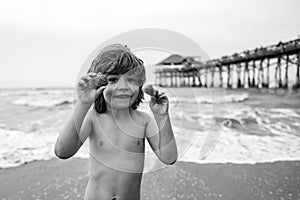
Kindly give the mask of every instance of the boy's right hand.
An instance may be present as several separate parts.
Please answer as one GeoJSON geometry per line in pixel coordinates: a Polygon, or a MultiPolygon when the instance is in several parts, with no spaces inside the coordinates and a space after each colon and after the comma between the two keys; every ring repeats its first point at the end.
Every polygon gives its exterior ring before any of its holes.
{"type": "Polygon", "coordinates": [[[95,73],[90,73],[83,75],[79,80],[77,86],[77,92],[78,100],[86,104],[92,104],[97,96],[101,94],[105,88],[107,86],[105,85],[100,86],[100,88],[96,90],[97,84],[105,84],[105,82],[95,81],[99,75],[98,75],[95,73]]]}

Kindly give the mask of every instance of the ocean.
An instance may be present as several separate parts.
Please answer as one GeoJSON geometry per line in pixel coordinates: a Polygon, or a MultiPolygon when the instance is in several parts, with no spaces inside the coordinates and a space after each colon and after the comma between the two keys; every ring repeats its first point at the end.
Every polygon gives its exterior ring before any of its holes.
{"type": "MultiPolygon", "coordinates": [[[[282,161],[300,160],[300,91],[277,89],[233,89],[211,88],[157,88],[157,89],[167,94],[170,104],[169,111],[179,153],[179,160],[200,163],[226,163],[249,164],[282,161]]],[[[0,89],[0,168],[14,167],[37,160],[47,160],[54,157],[54,146],[56,139],[66,120],[70,116],[73,103],[76,101],[73,88],[52,88],[20,89],[0,89]]],[[[88,141],[76,154],[75,157],[87,158],[89,154],[88,149],[88,141]]],[[[150,112],[148,105],[149,98],[147,97],[138,109],[150,112]]],[[[145,153],[151,155],[151,149],[147,145],[145,153]]]]}

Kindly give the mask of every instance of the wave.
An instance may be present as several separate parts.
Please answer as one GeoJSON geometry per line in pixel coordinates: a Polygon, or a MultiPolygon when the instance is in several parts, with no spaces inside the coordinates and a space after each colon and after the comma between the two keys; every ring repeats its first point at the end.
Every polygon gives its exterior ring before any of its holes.
{"type": "MultiPolygon", "coordinates": [[[[180,153],[179,160],[184,161],[200,163],[225,163],[248,164],[282,161],[300,160],[299,147],[300,138],[294,135],[288,134],[282,134],[275,137],[271,136],[266,136],[262,137],[258,135],[243,134],[238,130],[232,131],[232,129],[221,125],[222,128],[208,131],[194,131],[184,130],[190,132],[191,137],[196,138],[189,141],[190,143],[185,146],[185,151],[180,153]],[[214,138],[208,142],[208,146],[204,147],[205,142],[211,138],[214,138]],[[206,155],[202,154],[203,150],[207,153],[206,155]]],[[[187,138],[182,138],[176,133],[176,140],[177,144],[187,138]]]]}
{"type": "Polygon", "coordinates": [[[1,97],[14,96],[31,96],[48,95],[61,95],[68,94],[72,96],[72,93],[75,91],[72,89],[54,89],[42,88],[40,89],[4,89],[0,90],[0,95],[1,97]]]}
{"type": "Polygon", "coordinates": [[[258,108],[254,109],[248,108],[242,109],[233,109],[229,111],[226,115],[225,119],[220,117],[216,120],[223,123],[225,127],[232,129],[240,130],[243,134],[265,136],[277,136],[282,134],[286,134],[299,135],[298,133],[300,129],[300,114],[293,109],[285,108],[274,108],[270,109],[258,108]]]}
{"type": "Polygon", "coordinates": [[[192,103],[209,104],[213,104],[230,103],[234,103],[246,101],[248,99],[248,95],[247,93],[244,93],[240,94],[232,94],[221,96],[217,96],[209,98],[207,97],[170,97],[169,100],[170,102],[175,103],[180,103],[178,102],[185,103],[192,103]]]}
{"type": "Polygon", "coordinates": [[[0,129],[0,134],[1,138],[6,138],[0,141],[1,146],[0,157],[0,168],[15,167],[31,161],[49,159],[53,156],[51,154],[52,150],[52,146],[46,145],[52,142],[50,141],[54,141],[53,136],[49,135],[44,135],[46,134],[39,135],[35,133],[25,133],[20,131],[14,130],[10,130],[0,129]]]}
{"type": "Polygon", "coordinates": [[[66,98],[61,97],[55,98],[49,98],[48,96],[46,97],[30,97],[18,99],[14,101],[13,100],[13,104],[18,105],[34,107],[52,107],[66,105],[73,103],[73,99],[69,97],[64,97],[66,98]]]}
{"type": "Polygon", "coordinates": [[[37,88],[39,89],[18,89],[4,90],[0,90],[0,96],[3,97],[14,97],[12,98],[14,99],[9,101],[13,103],[12,104],[25,106],[36,107],[52,107],[64,105],[73,103],[73,90],[71,89],[48,89],[40,88],[42,89],[37,88]]]}
{"type": "MultiPolygon", "coordinates": [[[[40,160],[48,160],[55,157],[54,152],[54,146],[58,133],[54,132],[50,132],[44,133],[40,131],[32,132],[25,132],[17,130],[7,130],[0,127],[0,138],[5,138],[4,140],[0,140],[0,168],[6,168],[19,166],[33,161],[40,160]]],[[[81,149],[75,154],[76,157],[87,158],[89,154],[87,150],[87,143],[85,143],[81,149]]]]}

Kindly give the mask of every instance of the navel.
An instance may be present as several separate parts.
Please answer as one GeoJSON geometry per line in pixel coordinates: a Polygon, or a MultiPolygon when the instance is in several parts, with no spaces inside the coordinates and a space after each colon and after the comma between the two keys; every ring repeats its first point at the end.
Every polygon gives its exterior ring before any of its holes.
{"type": "Polygon", "coordinates": [[[138,145],[140,145],[140,141],[138,139],[137,144],[138,145]]]}
{"type": "Polygon", "coordinates": [[[117,200],[118,198],[118,196],[113,196],[111,200],[117,200]]]}
{"type": "Polygon", "coordinates": [[[100,147],[101,146],[103,145],[103,141],[101,140],[99,143],[100,147]]]}

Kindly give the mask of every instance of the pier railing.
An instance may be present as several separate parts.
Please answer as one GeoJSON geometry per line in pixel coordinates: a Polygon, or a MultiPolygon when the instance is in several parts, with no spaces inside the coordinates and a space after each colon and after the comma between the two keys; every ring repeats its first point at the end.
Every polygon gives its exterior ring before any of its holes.
{"type": "Polygon", "coordinates": [[[286,42],[280,42],[276,44],[244,51],[228,56],[224,56],[218,59],[213,59],[203,62],[196,61],[190,58],[182,59],[182,63],[175,65],[171,63],[166,63],[158,65],[155,71],[156,79],[156,83],[159,85],[169,87],[213,87],[217,86],[231,88],[229,87],[242,88],[256,87],[260,88],[264,87],[271,88],[292,88],[296,89],[300,88],[300,38],[286,42]]]}

